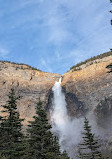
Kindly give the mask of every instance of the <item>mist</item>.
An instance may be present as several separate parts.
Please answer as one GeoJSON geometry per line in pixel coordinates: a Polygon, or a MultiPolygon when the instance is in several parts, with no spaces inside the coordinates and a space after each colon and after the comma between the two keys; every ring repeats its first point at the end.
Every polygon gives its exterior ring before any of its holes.
{"type": "MultiPolygon", "coordinates": [[[[52,89],[52,90],[54,94],[53,101],[52,106],[53,104],[53,107],[51,111],[51,118],[52,128],[52,132],[59,137],[59,142],[61,146],[61,150],[63,151],[66,150],[69,154],[71,157],[73,153],[73,147],[77,145],[81,140],[81,132],[83,129],[83,118],[78,118],[80,119],[74,118],[76,119],[71,119],[69,115],[68,117],[67,111],[65,97],[64,93],[62,91],[61,82],[61,78],[60,78],[58,83],[57,81],[52,89]]],[[[74,150],[75,152],[75,149],[74,150]]]]}
{"type": "MultiPolygon", "coordinates": [[[[82,141],[82,136],[81,132],[83,132],[84,118],[85,117],[75,118],[74,116],[74,119],[69,116],[67,112],[67,104],[65,99],[65,95],[62,90],[61,83],[61,77],[57,83],[56,81],[52,89],[53,93],[53,95],[52,108],[50,113],[52,126],[52,131],[59,139],[59,143],[61,147],[61,151],[62,151],[66,150],[70,157],[71,157],[75,159],[77,158],[73,156],[76,156],[77,152],[77,148],[78,144],[82,141]]],[[[95,133],[95,136],[100,136],[100,138],[104,139],[107,132],[107,130],[105,130],[97,124],[97,122],[94,114],[90,110],[86,116],[89,120],[92,127],[92,132],[95,133]]]]}

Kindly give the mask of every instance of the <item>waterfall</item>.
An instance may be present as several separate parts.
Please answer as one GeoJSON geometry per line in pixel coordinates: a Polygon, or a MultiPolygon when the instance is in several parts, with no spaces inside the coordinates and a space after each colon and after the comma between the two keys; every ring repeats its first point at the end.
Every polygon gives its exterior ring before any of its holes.
{"type": "Polygon", "coordinates": [[[53,128],[56,133],[58,133],[60,140],[61,143],[63,141],[66,134],[65,135],[66,129],[67,124],[68,126],[69,118],[67,114],[67,110],[66,105],[67,105],[65,100],[65,96],[63,92],[62,91],[61,82],[62,78],[60,78],[58,82],[57,81],[52,89],[53,93],[54,93],[53,104],[53,109],[51,113],[52,114],[51,117],[51,121],[53,125],[53,128]]]}
{"type": "Polygon", "coordinates": [[[54,93],[53,109],[52,120],[54,124],[55,125],[60,129],[62,128],[63,130],[66,126],[67,121],[68,123],[68,118],[66,106],[65,96],[63,92],[62,91],[61,82],[61,78],[60,78],[58,83],[57,81],[52,89],[54,93]]]}
{"type": "Polygon", "coordinates": [[[53,95],[53,98],[51,114],[52,132],[59,137],[59,140],[61,147],[62,150],[66,150],[70,153],[68,154],[72,153],[70,152],[72,148],[75,145],[79,143],[80,139],[80,133],[82,125],[82,122],[78,119],[74,118],[74,120],[71,120],[67,113],[67,104],[65,99],[65,95],[62,90],[61,83],[62,78],[61,77],[57,83],[56,81],[52,89],[54,97],[53,95]]]}
{"type": "MultiPolygon", "coordinates": [[[[52,106],[51,115],[52,131],[54,134],[58,136],[60,145],[61,147],[61,151],[66,150],[70,157],[74,159],[77,159],[73,157],[76,156],[77,150],[77,147],[79,143],[80,143],[82,139],[81,132],[83,131],[84,119],[83,117],[77,118],[75,117],[71,119],[69,115],[68,117],[67,110],[67,104],[65,99],[65,95],[63,91],[62,92],[61,82],[62,78],[61,77],[57,83],[56,81],[52,89],[53,93],[53,97],[52,106]]],[[[88,113],[88,117],[90,120],[93,127],[94,125],[94,132],[96,133],[98,130],[96,126],[96,122],[93,114],[93,118],[91,113],[90,112],[90,116],[88,113]]],[[[68,106],[69,108],[69,105],[68,106]]]]}

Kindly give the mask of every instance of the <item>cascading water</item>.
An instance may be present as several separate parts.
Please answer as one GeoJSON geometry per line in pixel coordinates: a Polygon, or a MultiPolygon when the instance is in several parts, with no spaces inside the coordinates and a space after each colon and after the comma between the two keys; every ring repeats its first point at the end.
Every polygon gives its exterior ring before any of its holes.
{"type": "Polygon", "coordinates": [[[52,128],[52,132],[59,137],[59,140],[61,147],[62,150],[67,150],[71,155],[71,152],[70,152],[73,147],[79,143],[80,139],[80,133],[82,125],[82,121],[78,119],[71,120],[67,113],[67,109],[66,107],[67,105],[65,99],[65,95],[62,90],[61,83],[62,78],[61,77],[57,83],[56,81],[52,89],[54,95],[52,104],[51,117],[52,128]]]}
{"type": "MultiPolygon", "coordinates": [[[[71,158],[75,159],[78,157],[75,157],[77,152],[77,147],[80,142],[82,139],[81,133],[83,130],[84,119],[80,117],[81,118],[75,118],[71,120],[67,113],[67,105],[65,99],[65,95],[62,90],[61,83],[61,79],[62,81],[61,77],[57,83],[56,81],[52,89],[54,97],[53,95],[53,98],[51,114],[52,132],[59,137],[59,140],[62,152],[64,150],[66,150],[67,151],[71,158]]],[[[92,121],[96,121],[94,120],[93,119],[91,115],[90,117],[88,113],[88,118],[91,119],[92,123],[93,123],[92,126],[94,126],[94,133],[97,130],[95,126],[96,124],[92,121]]]]}
{"type": "Polygon", "coordinates": [[[53,128],[54,132],[58,134],[59,135],[60,143],[63,141],[66,135],[66,126],[68,125],[69,119],[68,115],[67,114],[66,104],[65,97],[64,93],[62,92],[61,81],[62,79],[60,78],[58,83],[57,81],[52,89],[52,90],[54,94],[53,105],[53,109],[51,113],[52,115],[51,114],[51,119],[53,126],[53,128]]]}

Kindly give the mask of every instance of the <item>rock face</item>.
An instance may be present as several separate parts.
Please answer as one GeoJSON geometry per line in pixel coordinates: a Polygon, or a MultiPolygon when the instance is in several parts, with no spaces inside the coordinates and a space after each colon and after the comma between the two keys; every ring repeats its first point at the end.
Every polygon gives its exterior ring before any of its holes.
{"type": "MultiPolygon", "coordinates": [[[[82,65],[75,71],[72,69],[68,72],[63,75],[62,84],[63,92],[65,92],[66,99],[68,111],[69,115],[73,117],[79,117],[84,115],[89,112],[95,116],[97,120],[100,112],[100,118],[102,115],[102,107],[104,111],[104,105],[98,104],[105,100],[105,96],[109,100],[107,108],[106,113],[112,115],[109,111],[112,111],[111,99],[112,95],[112,73],[108,73],[106,66],[112,63],[112,55],[105,57],[101,59],[97,59],[91,62],[82,65]]],[[[48,73],[37,70],[32,69],[30,66],[26,65],[17,64],[6,62],[0,62],[0,95],[1,105],[5,104],[8,98],[6,98],[11,87],[15,88],[17,95],[23,96],[18,103],[18,107],[21,117],[26,119],[24,123],[26,126],[27,121],[31,121],[32,117],[35,113],[35,105],[39,98],[42,100],[47,110],[49,110],[52,105],[52,100],[53,96],[52,92],[52,88],[54,84],[61,76],[61,75],[53,73],[48,73]]],[[[112,135],[108,134],[108,140],[110,140],[110,149],[112,145],[112,135]]],[[[111,121],[109,127],[112,129],[111,121]]],[[[109,119],[112,120],[111,116],[109,119]]],[[[111,132],[112,130],[108,130],[111,132]]],[[[1,106],[0,109],[1,111],[1,106]]]]}
{"type": "Polygon", "coordinates": [[[84,64],[81,69],[77,69],[77,71],[75,71],[71,70],[63,75],[63,78],[62,85],[66,91],[66,96],[67,102],[69,109],[69,114],[80,117],[81,116],[86,114],[87,117],[91,119],[91,122],[95,122],[96,127],[98,132],[100,133],[96,135],[101,135],[102,138],[105,145],[104,147],[105,147],[103,151],[105,152],[110,149],[111,155],[112,156],[112,106],[112,102],[111,104],[112,98],[112,73],[106,73],[110,71],[105,67],[108,65],[112,62],[112,55],[102,59],[93,61],[92,64],[84,64]],[[68,99],[67,95],[68,96],[70,97],[68,99]],[[78,100],[78,104],[76,104],[77,102],[78,100]]]}
{"type": "MultiPolygon", "coordinates": [[[[79,117],[79,116],[83,115],[89,110],[93,111],[97,108],[98,103],[106,97],[112,96],[112,73],[107,73],[108,71],[109,70],[105,67],[111,63],[112,63],[112,55],[108,56],[101,59],[97,59],[91,62],[81,65],[79,70],[75,71],[71,70],[63,75],[62,84],[63,90],[65,93],[68,111],[69,115],[74,117],[75,116],[79,117]]],[[[19,101],[18,102],[18,108],[22,117],[26,119],[25,121],[27,121],[31,119],[35,112],[35,105],[39,98],[44,102],[44,106],[48,109],[47,110],[51,107],[52,103],[53,94],[52,93],[52,88],[56,80],[57,82],[61,76],[61,75],[53,73],[48,73],[37,70],[35,70],[29,66],[27,65],[17,64],[6,62],[0,62],[0,95],[1,105],[5,104],[7,100],[8,91],[9,91],[11,87],[14,87],[18,95],[22,96],[21,100],[19,101]]]]}
{"type": "Polygon", "coordinates": [[[105,67],[108,65],[111,63],[112,63],[112,56],[109,56],[102,59],[97,62],[97,60],[93,61],[93,64],[91,65],[86,64],[86,66],[81,66],[83,69],[75,71],[70,70],[70,71],[64,74],[63,77],[62,86],[66,89],[66,93],[71,93],[75,95],[78,99],[79,101],[83,103],[83,107],[86,111],[88,109],[93,111],[98,104],[103,98],[108,97],[112,95],[112,73],[107,73],[108,71],[109,70],[105,67]]]}
{"type": "Polygon", "coordinates": [[[29,66],[25,65],[15,64],[7,62],[0,62],[0,97],[1,105],[5,104],[8,98],[7,97],[9,91],[12,86],[16,91],[17,95],[19,95],[22,97],[18,103],[18,107],[20,114],[22,118],[25,118],[25,120],[24,124],[27,124],[27,120],[28,121],[32,120],[32,117],[35,113],[35,105],[39,98],[42,100],[44,105],[48,104],[47,103],[48,97],[48,93],[50,89],[51,89],[57,79],[58,80],[60,77],[60,75],[52,73],[48,73],[39,71],[38,70],[34,70],[29,66]]]}

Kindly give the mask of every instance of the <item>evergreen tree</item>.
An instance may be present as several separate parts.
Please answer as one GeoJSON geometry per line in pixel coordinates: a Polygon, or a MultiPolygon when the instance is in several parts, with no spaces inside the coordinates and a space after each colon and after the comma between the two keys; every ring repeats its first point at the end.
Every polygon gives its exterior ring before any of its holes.
{"type": "MultiPolygon", "coordinates": [[[[36,107],[36,115],[32,118],[35,120],[28,122],[31,123],[27,126],[30,127],[27,129],[29,136],[29,141],[28,139],[29,145],[29,152],[27,152],[27,159],[61,159],[62,155],[61,157],[60,149],[57,137],[53,136],[53,135],[50,130],[51,129],[51,125],[48,122],[47,116],[45,111],[42,107],[42,102],[39,100],[36,107]]],[[[67,159],[65,158],[64,158],[62,159],[67,159]]]]}
{"type": "Polygon", "coordinates": [[[14,89],[10,89],[12,90],[9,93],[8,98],[9,98],[6,104],[6,105],[1,106],[5,109],[1,112],[7,114],[6,116],[0,118],[0,152],[2,156],[6,156],[9,159],[19,159],[23,153],[23,142],[22,144],[23,135],[21,131],[22,130],[22,126],[21,121],[22,123],[23,119],[20,119],[20,116],[18,111],[17,110],[17,100],[21,98],[20,97],[16,97],[15,94],[14,89]]]}
{"type": "Polygon", "coordinates": [[[98,143],[98,139],[95,139],[95,137],[93,133],[91,131],[91,125],[90,127],[89,122],[87,118],[85,118],[84,125],[84,132],[82,132],[83,137],[83,141],[79,146],[79,150],[78,155],[79,153],[78,157],[82,159],[103,159],[100,150],[99,152],[100,145],[98,143]]]}
{"type": "Polygon", "coordinates": [[[5,157],[0,154],[0,159],[9,159],[5,157]]]}

